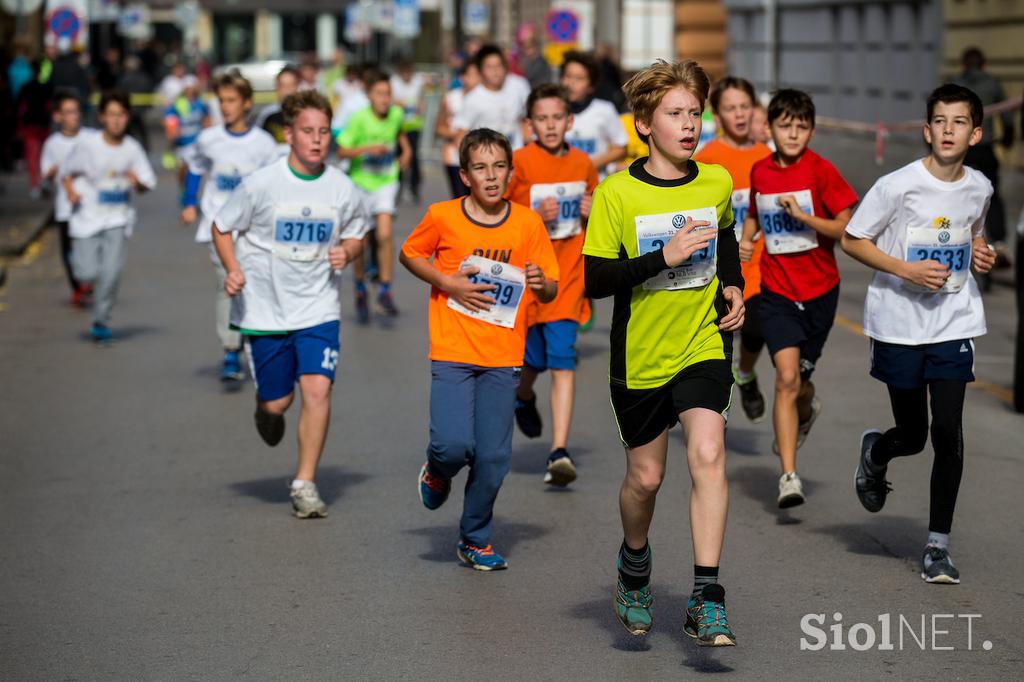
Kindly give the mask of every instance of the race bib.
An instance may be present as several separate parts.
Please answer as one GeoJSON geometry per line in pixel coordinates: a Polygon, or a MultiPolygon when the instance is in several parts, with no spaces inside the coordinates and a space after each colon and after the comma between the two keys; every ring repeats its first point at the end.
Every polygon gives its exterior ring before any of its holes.
{"type": "Polygon", "coordinates": [[[743,224],[748,213],[749,208],[750,188],[733,190],[731,201],[735,223],[734,228],[737,243],[742,239],[743,224]]]}
{"type": "Polygon", "coordinates": [[[916,292],[949,294],[959,292],[968,281],[971,256],[971,232],[969,227],[955,228],[916,227],[907,229],[907,242],[906,261],[911,263],[927,260],[933,260],[949,268],[950,273],[944,285],[939,290],[932,290],[904,280],[903,286],[916,292]]]}
{"type": "MultiPolygon", "coordinates": [[[[678,229],[682,228],[688,218],[697,221],[708,221],[710,225],[696,229],[701,230],[714,230],[716,237],[718,228],[717,213],[714,207],[668,213],[637,216],[635,222],[639,255],[643,255],[663,248],[671,239],[678,229]]],[[[642,287],[646,290],[675,290],[701,287],[709,283],[715,275],[717,270],[716,260],[717,238],[713,238],[706,247],[692,254],[687,260],[677,267],[665,269],[657,275],[645,281],[642,287]]]]}
{"type": "Polygon", "coordinates": [[[580,137],[578,138],[571,138],[568,140],[571,146],[589,155],[593,155],[596,151],[597,145],[597,140],[594,138],[586,138],[580,137]]]}
{"type": "Polygon", "coordinates": [[[448,307],[470,317],[504,328],[514,328],[519,307],[525,288],[525,274],[523,270],[514,266],[478,256],[467,256],[462,262],[460,269],[470,266],[479,268],[479,272],[469,278],[473,283],[491,285],[495,287],[494,291],[488,293],[496,302],[488,311],[472,311],[458,303],[449,296],[448,307]]]}
{"type": "Polygon", "coordinates": [[[289,260],[308,261],[326,259],[335,227],[336,213],[331,207],[323,205],[312,205],[292,204],[279,206],[274,213],[274,233],[273,252],[275,256],[289,260]]]}
{"type": "Polygon", "coordinates": [[[554,198],[558,204],[558,215],[555,220],[545,224],[551,240],[561,240],[580,234],[582,230],[581,202],[586,190],[586,182],[582,181],[531,185],[530,202],[532,210],[539,212],[541,203],[548,198],[554,198]]]}
{"type": "Polygon", "coordinates": [[[104,178],[97,183],[97,206],[99,213],[109,220],[116,218],[120,219],[128,214],[129,204],[131,193],[131,185],[127,178],[120,176],[104,178]]]}
{"type": "Polygon", "coordinates": [[[787,194],[792,194],[803,211],[810,215],[814,215],[813,199],[810,190],[801,190],[796,192],[773,194],[756,194],[756,202],[759,222],[767,251],[773,255],[804,252],[818,247],[817,232],[807,225],[790,216],[778,203],[778,198],[787,194]]]}
{"type": "Polygon", "coordinates": [[[361,157],[361,167],[363,171],[375,174],[387,174],[391,172],[396,158],[394,152],[386,152],[386,153],[375,155],[365,155],[361,157]]]}

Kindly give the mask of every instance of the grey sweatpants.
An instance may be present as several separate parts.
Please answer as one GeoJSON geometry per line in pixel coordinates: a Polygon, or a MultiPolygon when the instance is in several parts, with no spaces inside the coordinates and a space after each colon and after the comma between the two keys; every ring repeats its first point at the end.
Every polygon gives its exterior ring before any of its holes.
{"type": "Polygon", "coordinates": [[[92,283],[94,287],[93,323],[109,326],[112,308],[116,299],[125,258],[125,227],[116,227],[107,229],[89,237],[72,237],[72,260],[75,276],[81,283],[92,283]]]}
{"type": "Polygon", "coordinates": [[[220,340],[222,348],[226,351],[238,351],[242,345],[241,335],[239,331],[230,329],[230,316],[232,304],[231,299],[225,292],[224,287],[226,276],[226,271],[216,251],[214,244],[210,242],[211,259],[215,270],[217,283],[216,300],[216,331],[220,340]]]}

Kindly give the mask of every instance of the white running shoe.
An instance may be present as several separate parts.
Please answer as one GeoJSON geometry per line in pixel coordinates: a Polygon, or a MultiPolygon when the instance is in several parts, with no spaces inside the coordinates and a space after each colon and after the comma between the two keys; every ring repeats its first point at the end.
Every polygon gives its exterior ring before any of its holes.
{"type": "Polygon", "coordinates": [[[788,508],[800,505],[804,503],[805,499],[802,488],[802,484],[801,480],[796,472],[783,474],[780,478],[778,485],[779,490],[778,503],[779,508],[788,508]]]}
{"type": "Polygon", "coordinates": [[[327,516],[327,507],[320,497],[315,483],[309,482],[303,482],[300,488],[290,488],[290,495],[295,516],[300,519],[313,518],[322,518],[327,516]]]}

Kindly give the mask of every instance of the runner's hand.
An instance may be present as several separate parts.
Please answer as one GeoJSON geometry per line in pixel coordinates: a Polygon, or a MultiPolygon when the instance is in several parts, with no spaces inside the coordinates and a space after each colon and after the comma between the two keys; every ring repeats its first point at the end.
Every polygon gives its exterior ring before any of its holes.
{"type": "Polygon", "coordinates": [[[716,237],[715,230],[696,229],[710,226],[710,221],[695,221],[689,217],[684,224],[675,234],[663,249],[663,257],[668,267],[676,267],[683,263],[694,253],[709,246],[710,242],[716,237]]]}
{"type": "Polygon", "coordinates": [[[187,206],[182,209],[181,216],[181,222],[185,225],[190,225],[194,223],[197,217],[196,206],[187,206]]]}
{"type": "Polygon", "coordinates": [[[592,194],[584,194],[581,200],[580,205],[580,210],[582,218],[585,220],[589,218],[590,211],[592,206],[593,196],[592,194]]]}
{"type": "Polygon", "coordinates": [[[489,310],[491,306],[496,303],[495,299],[486,294],[495,290],[495,286],[490,284],[480,284],[469,279],[480,272],[478,267],[468,266],[445,278],[443,289],[451,298],[464,307],[475,312],[481,312],[489,310]]]}
{"type": "Polygon", "coordinates": [[[537,211],[545,223],[549,223],[554,221],[558,218],[559,210],[559,206],[557,200],[551,196],[542,200],[537,211]]]}
{"type": "Polygon", "coordinates": [[[754,250],[754,242],[750,240],[741,239],[738,244],[740,261],[749,262],[752,258],[754,250]]]}
{"type": "Polygon", "coordinates": [[[330,248],[328,252],[328,258],[332,270],[342,270],[347,266],[350,261],[349,251],[339,244],[330,248]]]}
{"type": "Polygon", "coordinates": [[[984,238],[979,237],[974,239],[972,246],[972,264],[976,272],[983,274],[990,272],[994,266],[996,261],[997,255],[994,249],[990,247],[984,238]]]}
{"type": "Polygon", "coordinates": [[[537,266],[527,261],[525,270],[526,278],[526,282],[529,288],[534,291],[540,291],[544,289],[546,285],[546,279],[542,270],[537,266]]]}
{"type": "Polygon", "coordinates": [[[938,290],[944,285],[950,274],[949,268],[934,260],[924,260],[911,263],[906,263],[903,278],[912,283],[933,290],[938,290]]]}
{"type": "Polygon", "coordinates": [[[227,273],[224,286],[226,293],[230,296],[235,296],[241,292],[246,282],[246,278],[241,270],[235,270],[227,273]]]}
{"type": "Polygon", "coordinates": [[[777,199],[778,203],[788,215],[798,220],[802,220],[805,215],[798,203],[795,197],[791,194],[784,194],[777,199]]]}
{"type": "Polygon", "coordinates": [[[136,174],[130,170],[124,172],[124,175],[130,184],[133,190],[141,188],[141,184],[136,174]]]}
{"type": "Polygon", "coordinates": [[[720,331],[729,332],[736,331],[742,328],[745,320],[745,305],[741,291],[736,286],[729,286],[724,288],[723,292],[726,299],[729,310],[728,314],[722,318],[719,324],[720,331]]]}

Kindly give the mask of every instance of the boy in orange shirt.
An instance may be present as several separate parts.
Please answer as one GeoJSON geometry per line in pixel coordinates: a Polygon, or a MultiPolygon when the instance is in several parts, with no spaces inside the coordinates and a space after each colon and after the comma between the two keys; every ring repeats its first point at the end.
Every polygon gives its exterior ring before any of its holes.
{"type": "MultiPolygon", "coordinates": [[[[754,114],[757,104],[754,88],[750,82],[742,78],[727,76],[718,81],[709,96],[710,104],[724,135],[710,142],[695,155],[698,162],[721,165],[729,172],[733,181],[732,203],[737,243],[742,236],[742,227],[750,202],[750,174],[754,163],[771,155],[771,149],[756,138],[754,114]]],[[[761,296],[760,258],[765,246],[763,240],[754,241],[754,251],[750,260],[741,263],[746,311],[746,317],[740,336],[741,344],[738,366],[734,371],[744,413],[754,423],[762,421],[765,413],[765,399],[759,388],[754,368],[765,343],[761,331],[759,308],[761,296]]]]}
{"type": "Polygon", "coordinates": [[[427,509],[437,509],[447,500],[453,477],[465,466],[469,466],[457,553],[459,559],[480,571],[507,569],[507,561],[490,546],[493,505],[510,464],[515,395],[524,355],[527,311],[535,299],[543,303],[556,299],[559,267],[544,225],[537,213],[504,199],[511,172],[512,148],[504,135],[488,129],[476,129],[465,135],[460,144],[460,175],[470,190],[470,196],[433,204],[403,245],[400,261],[415,276],[431,285],[429,311],[431,373],[430,436],[426,461],[419,473],[419,495],[427,509]]]}
{"type": "Polygon", "coordinates": [[[533,208],[543,219],[556,254],[561,275],[558,296],[553,302],[537,307],[527,334],[523,372],[517,395],[515,415],[518,426],[527,437],[536,438],[541,434],[542,426],[533,386],[539,373],[551,369],[552,443],[544,482],[556,486],[566,486],[577,477],[575,465],[566,449],[573,409],[576,357],[575,344],[580,325],[589,315],[589,304],[584,294],[582,245],[584,240],[583,224],[589,214],[593,191],[598,181],[597,172],[588,155],[566,143],[566,134],[574,124],[568,97],[563,87],[545,83],[532,91],[527,101],[527,116],[536,140],[513,154],[514,171],[506,196],[513,202],[533,208]]]}

